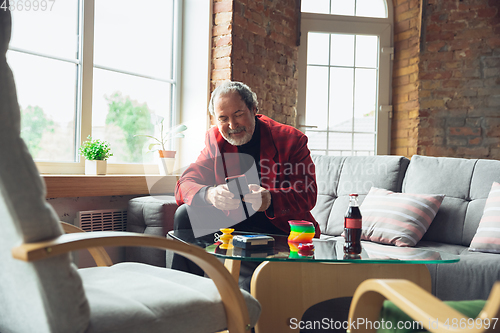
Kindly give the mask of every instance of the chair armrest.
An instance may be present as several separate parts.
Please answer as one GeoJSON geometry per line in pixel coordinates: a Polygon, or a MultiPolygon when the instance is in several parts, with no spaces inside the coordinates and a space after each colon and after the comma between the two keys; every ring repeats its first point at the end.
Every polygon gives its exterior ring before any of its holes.
{"type": "Polygon", "coordinates": [[[26,261],[35,261],[77,250],[102,246],[140,246],[171,250],[191,260],[201,267],[214,282],[220,294],[226,312],[228,329],[231,332],[244,332],[250,328],[250,321],[247,307],[238,285],[227,270],[218,259],[201,248],[165,238],[128,232],[106,231],[64,234],[50,241],[23,244],[12,249],[12,254],[15,259],[26,261]]]}
{"type": "MultiPolygon", "coordinates": [[[[468,326],[463,329],[452,328],[452,319],[456,318],[459,324],[461,319],[467,321],[469,318],[447,305],[414,283],[406,280],[376,279],[369,279],[359,285],[353,297],[349,313],[349,320],[354,323],[360,318],[374,322],[379,320],[380,313],[384,300],[387,299],[391,301],[401,310],[416,321],[422,323],[424,328],[431,332],[443,333],[448,332],[494,332],[493,324],[499,318],[500,308],[500,282],[496,282],[491,292],[486,305],[478,317],[483,320],[489,319],[491,324],[488,330],[484,328],[485,325],[474,324],[472,329],[468,326]],[[448,318],[448,325],[444,324],[448,318]]],[[[351,332],[358,331],[369,332],[366,327],[356,327],[356,325],[351,325],[351,332]]]]}
{"type": "MultiPolygon", "coordinates": [[[[96,247],[94,248],[89,248],[87,249],[91,255],[95,262],[97,266],[110,266],[114,264],[111,259],[103,247],[96,247]]],[[[75,233],[85,233],[85,231],[80,228],[66,222],[60,221],[61,225],[63,229],[66,234],[75,233]]]]}

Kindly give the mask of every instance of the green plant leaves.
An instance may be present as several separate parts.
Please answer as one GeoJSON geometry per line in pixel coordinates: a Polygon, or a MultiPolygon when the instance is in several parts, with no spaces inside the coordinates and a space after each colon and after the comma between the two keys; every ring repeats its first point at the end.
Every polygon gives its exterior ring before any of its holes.
{"type": "Polygon", "coordinates": [[[159,149],[165,150],[165,145],[168,140],[174,138],[183,138],[186,136],[182,132],[187,130],[187,126],[183,124],[179,125],[176,127],[163,132],[163,122],[164,118],[161,118],[160,123],[159,121],[160,127],[160,137],[158,138],[150,135],[142,134],[138,134],[134,137],[147,137],[153,139],[157,141],[157,143],[153,143],[149,144],[148,149],[150,152],[154,149],[155,151],[159,149]],[[155,148],[157,145],[162,147],[155,148]]]}
{"type": "Polygon", "coordinates": [[[82,156],[83,156],[88,160],[106,160],[114,154],[111,153],[111,149],[108,142],[99,140],[100,139],[92,140],[91,136],[86,137],[88,140],[83,143],[79,150],[82,156]]]}

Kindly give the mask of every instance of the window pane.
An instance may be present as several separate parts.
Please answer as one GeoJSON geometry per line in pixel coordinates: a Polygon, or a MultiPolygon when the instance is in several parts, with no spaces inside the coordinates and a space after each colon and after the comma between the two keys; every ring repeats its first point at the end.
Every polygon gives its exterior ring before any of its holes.
{"type": "Polygon", "coordinates": [[[326,129],[327,125],[328,105],[328,67],[323,67],[307,66],[307,79],[306,102],[306,121],[305,125],[314,126],[318,126],[318,129],[326,129]]]}
{"type": "Polygon", "coordinates": [[[355,12],[355,0],[332,0],[331,3],[331,14],[342,15],[354,16],[355,12]]]}
{"type": "Polygon", "coordinates": [[[387,18],[387,11],[386,0],[330,0],[301,0],[301,12],[307,12],[325,14],[371,17],[382,18],[387,18]]]}
{"type": "Polygon", "coordinates": [[[15,78],[18,100],[21,110],[21,135],[25,141],[34,159],[57,162],[75,162],[75,134],[76,76],[77,70],[75,64],[30,55],[13,51],[9,51],[6,56],[15,78]]]}
{"type": "Polygon", "coordinates": [[[355,74],[355,101],[354,114],[355,120],[354,127],[354,131],[359,132],[375,132],[375,126],[377,86],[377,80],[376,76],[377,72],[375,69],[361,69],[357,68],[355,74]]]}
{"type": "Polygon", "coordinates": [[[365,154],[373,155],[373,153],[375,149],[375,135],[373,134],[360,134],[354,133],[354,146],[353,148],[356,153],[356,155],[367,155],[365,154]]]}
{"type": "Polygon", "coordinates": [[[173,8],[173,0],[143,0],[139,3],[135,0],[96,0],[95,5],[94,61],[96,65],[109,67],[149,76],[165,79],[171,79],[172,74],[173,8]]]}
{"type": "Polygon", "coordinates": [[[340,133],[330,132],[329,135],[329,149],[333,150],[342,151],[348,151],[352,150],[352,134],[350,133],[340,133]]]}
{"type": "Polygon", "coordinates": [[[354,66],[354,35],[331,34],[332,41],[331,46],[331,66],[354,66]]]}
{"type": "Polygon", "coordinates": [[[342,156],[342,152],[340,151],[335,151],[331,150],[333,151],[328,151],[328,155],[331,156],[342,156]]]}
{"type": "Polygon", "coordinates": [[[308,139],[308,147],[311,149],[326,149],[326,143],[327,141],[326,136],[326,132],[317,132],[308,130],[304,133],[307,135],[308,139]]]}
{"type": "Polygon", "coordinates": [[[356,16],[372,17],[383,18],[387,18],[387,13],[386,0],[357,0],[356,7],[356,16]]]}
{"type": "Polygon", "coordinates": [[[303,12],[307,12],[325,14],[329,14],[329,0],[302,0],[301,3],[301,11],[303,12]]]}
{"type": "Polygon", "coordinates": [[[35,52],[66,58],[73,59],[77,59],[78,27],[78,0],[65,0],[52,3],[48,1],[44,1],[44,7],[40,7],[41,1],[37,1],[38,6],[35,6],[35,1],[30,1],[30,10],[27,10],[27,2],[16,1],[16,5],[23,6],[23,10],[12,10],[12,35],[10,47],[19,48],[35,52]]]}
{"type": "Polygon", "coordinates": [[[312,150],[311,148],[311,154],[314,155],[326,155],[326,151],[322,150],[312,150]]]}
{"type": "Polygon", "coordinates": [[[374,154],[373,152],[369,151],[357,151],[356,154],[356,156],[373,156],[374,154]]]}
{"type": "Polygon", "coordinates": [[[353,87],[354,73],[354,68],[330,68],[330,113],[329,122],[330,130],[337,131],[352,131],[353,103],[354,85],[353,87]]]}
{"type": "Polygon", "coordinates": [[[377,68],[378,62],[378,36],[370,36],[356,35],[356,67],[362,67],[377,68]]]}
{"type": "MultiPolygon", "coordinates": [[[[109,159],[109,163],[143,163],[143,156],[142,152],[145,145],[149,140],[143,137],[133,137],[137,134],[153,134],[155,130],[155,122],[156,116],[165,117],[164,124],[165,128],[170,128],[169,117],[171,101],[170,93],[172,84],[104,70],[94,69],[93,100],[92,127],[93,137],[103,139],[110,143],[114,155],[109,159]]],[[[153,162],[153,154],[145,154],[145,163],[153,162]]]]}
{"type": "Polygon", "coordinates": [[[324,65],[328,65],[329,35],[330,34],[318,33],[308,33],[307,54],[307,64],[324,65]]]}

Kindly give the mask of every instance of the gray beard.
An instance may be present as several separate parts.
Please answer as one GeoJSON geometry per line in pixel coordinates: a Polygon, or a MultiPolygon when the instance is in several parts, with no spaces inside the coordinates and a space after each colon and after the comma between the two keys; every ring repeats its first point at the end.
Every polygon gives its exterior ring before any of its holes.
{"type": "Polygon", "coordinates": [[[255,131],[255,122],[252,127],[248,128],[251,130],[252,134],[248,133],[251,131],[245,131],[244,130],[245,134],[242,138],[236,139],[233,138],[229,135],[225,135],[227,134],[221,131],[220,132],[221,134],[226,141],[232,145],[236,146],[240,146],[245,144],[249,142],[251,140],[252,136],[255,131]]]}
{"type": "Polygon", "coordinates": [[[240,146],[245,144],[249,142],[253,136],[249,134],[251,133],[245,132],[245,134],[242,138],[236,139],[229,137],[231,136],[226,136],[226,134],[221,132],[222,135],[226,141],[232,145],[236,146],[240,146]]]}

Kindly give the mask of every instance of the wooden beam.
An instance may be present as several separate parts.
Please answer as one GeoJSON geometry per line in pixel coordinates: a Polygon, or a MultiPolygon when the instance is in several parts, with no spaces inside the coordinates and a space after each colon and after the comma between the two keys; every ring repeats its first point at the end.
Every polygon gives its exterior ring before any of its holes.
{"type": "Polygon", "coordinates": [[[46,198],[71,197],[106,196],[133,195],[156,194],[173,194],[175,189],[175,185],[179,177],[174,175],[165,176],[153,175],[105,175],[101,176],[81,175],[43,175],[47,190],[46,198]]]}

